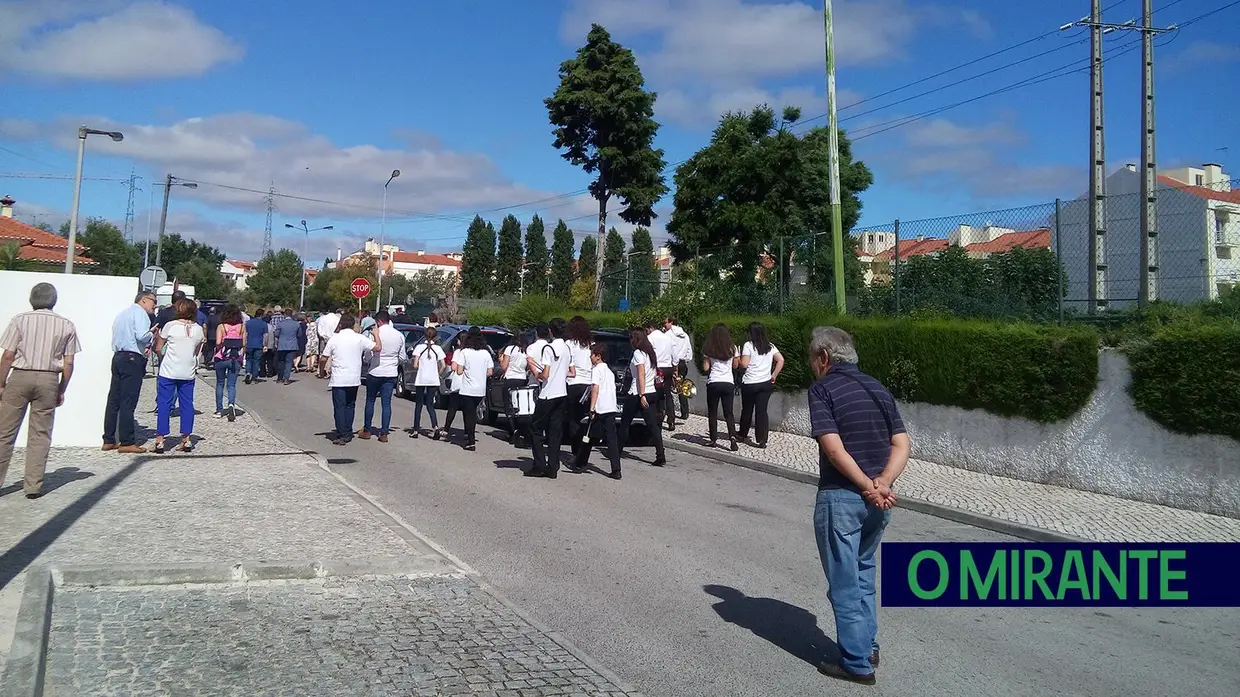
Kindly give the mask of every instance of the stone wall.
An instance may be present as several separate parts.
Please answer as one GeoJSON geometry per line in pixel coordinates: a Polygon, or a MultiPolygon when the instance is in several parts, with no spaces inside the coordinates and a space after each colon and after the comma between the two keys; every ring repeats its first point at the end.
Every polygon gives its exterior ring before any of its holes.
{"type": "MultiPolygon", "coordinates": [[[[981,411],[917,403],[901,403],[900,407],[913,441],[913,452],[917,458],[992,475],[1026,480],[1236,518],[1240,518],[1240,443],[1223,436],[1183,435],[1170,432],[1137,410],[1128,392],[1130,377],[1126,358],[1115,351],[1100,353],[1099,384],[1089,403],[1072,418],[1052,425],[1017,418],[1007,418],[981,411]]],[[[769,411],[773,429],[810,436],[805,392],[773,394],[769,411]]],[[[705,414],[704,379],[695,376],[699,389],[691,408],[696,413],[705,414]]],[[[739,420],[739,395],[735,404],[739,420]]]]}

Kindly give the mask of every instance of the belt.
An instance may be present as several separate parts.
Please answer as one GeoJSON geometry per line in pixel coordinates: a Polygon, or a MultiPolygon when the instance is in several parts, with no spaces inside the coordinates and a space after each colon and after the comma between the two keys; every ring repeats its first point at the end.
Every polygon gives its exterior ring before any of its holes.
{"type": "Polygon", "coordinates": [[[60,369],[40,369],[18,368],[11,368],[15,372],[24,372],[47,373],[58,374],[64,371],[60,369]]]}

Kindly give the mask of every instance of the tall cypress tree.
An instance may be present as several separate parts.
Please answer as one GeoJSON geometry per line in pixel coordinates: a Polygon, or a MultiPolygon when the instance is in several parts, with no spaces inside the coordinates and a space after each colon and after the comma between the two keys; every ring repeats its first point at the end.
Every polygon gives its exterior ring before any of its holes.
{"type": "Polygon", "coordinates": [[[580,251],[578,258],[577,273],[577,278],[593,278],[597,272],[598,266],[598,252],[597,243],[594,237],[587,237],[582,240],[580,251]]]}
{"type": "Polygon", "coordinates": [[[575,244],[573,234],[562,219],[557,221],[553,236],[553,242],[551,252],[551,280],[552,296],[567,300],[570,289],[575,279],[573,264],[575,244]]]}
{"type": "Polygon", "coordinates": [[[638,227],[633,231],[631,251],[632,256],[628,256],[631,306],[635,308],[644,306],[659,294],[659,276],[654,255],[653,241],[648,228],[638,227]]]}
{"type": "Polygon", "coordinates": [[[521,236],[522,232],[521,226],[515,215],[509,214],[502,222],[498,237],[498,249],[496,257],[495,287],[498,294],[503,295],[515,294],[519,291],[521,280],[521,269],[523,253],[521,236]]]}
{"type": "Polygon", "coordinates": [[[603,257],[603,282],[601,286],[603,295],[602,306],[604,310],[617,310],[619,305],[619,298],[623,297],[625,281],[625,274],[623,273],[626,250],[624,240],[614,227],[608,230],[603,257]]]}
{"type": "Polygon", "coordinates": [[[465,243],[462,250],[461,289],[465,296],[479,298],[484,297],[492,291],[495,265],[495,233],[493,227],[479,216],[475,216],[468,229],[465,243]]]}
{"type": "Polygon", "coordinates": [[[544,227],[541,217],[535,214],[526,229],[525,238],[525,265],[523,273],[524,278],[525,292],[531,294],[546,294],[548,286],[548,252],[544,227]]]}

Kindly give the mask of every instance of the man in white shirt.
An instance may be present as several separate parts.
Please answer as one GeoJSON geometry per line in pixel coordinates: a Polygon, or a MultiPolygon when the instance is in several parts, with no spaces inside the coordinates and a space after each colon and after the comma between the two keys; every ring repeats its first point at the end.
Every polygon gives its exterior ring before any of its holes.
{"type": "Polygon", "coordinates": [[[553,320],[552,325],[540,324],[536,330],[538,340],[527,349],[527,361],[531,372],[541,383],[534,414],[531,421],[531,443],[534,465],[524,476],[533,477],[557,478],[559,469],[567,398],[567,381],[570,358],[567,344],[561,338],[564,328],[564,320],[553,320]]]}
{"type": "Polygon", "coordinates": [[[693,364],[693,352],[692,339],[683,328],[677,325],[674,317],[667,317],[664,322],[664,332],[671,338],[673,346],[673,357],[676,362],[676,379],[672,390],[679,398],[681,420],[687,420],[689,408],[689,398],[679,393],[679,381],[688,377],[688,366],[693,364]]]}
{"type": "Polygon", "coordinates": [[[373,315],[376,325],[372,333],[382,347],[372,352],[369,363],[370,369],[365,382],[364,428],[356,435],[363,439],[369,439],[373,433],[374,401],[377,396],[381,401],[381,426],[376,440],[383,443],[388,442],[392,411],[392,397],[397,381],[399,361],[405,352],[405,336],[391,325],[390,312],[380,311],[373,315]]]}
{"type": "Polygon", "coordinates": [[[647,328],[648,337],[655,354],[655,358],[657,374],[661,379],[661,385],[656,381],[656,409],[661,420],[666,417],[669,430],[674,430],[675,426],[674,417],[674,405],[672,397],[674,390],[674,372],[675,356],[672,338],[658,327],[663,323],[652,319],[647,328]]]}
{"type": "Polygon", "coordinates": [[[345,445],[352,439],[358,389],[361,384],[363,354],[368,351],[382,353],[381,336],[374,340],[353,330],[355,319],[348,315],[342,315],[335,332],[326,343],[322,355],[325,360],[320,362],[320,377],[324,377],[322,371],[331,363],[329,386],[332,390],[333,410],[335,428],[333,445],[345,445]]]}
{"type": "MultiPolygon", "coordinates": [[[[330,311],[320,316],[316,321],[316,327],[318,335],[319,347],[320,355],[324,355],[324,351],[327,343],[338,329],[340,320],[343,313],[339,311],[330,311]]],[[[320,371],[320,377],[326,376],[322,369],[320,371]]]]}

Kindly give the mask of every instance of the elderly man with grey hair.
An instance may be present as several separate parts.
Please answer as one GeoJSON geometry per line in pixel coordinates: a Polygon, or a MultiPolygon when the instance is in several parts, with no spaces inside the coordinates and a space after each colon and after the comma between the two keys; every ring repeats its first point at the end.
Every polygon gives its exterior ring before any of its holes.
{"type": "Polygon", "coordinates": [[[891,487],[907,465],[911,445],[894,398],[880,382],[858,369],[858,354],[851,336],[836,327],[816,327],[809,348],[809,363],[817,379],[808,394],[812,433],[820,448],[820,478],[813,522],[821,561],[828,583],[828,596],[834,612],[840,661],[824,661],[818,668],[824,675],[861,684],[874,684],[879,657],[876,593],[877,571],[876,553],[896,499],[891,487]]]}
{"type": "Polygon", "coordinates": [[[74,323],[53,311],[57,298],[56,288],[48,283],[38,283],[31,290],[29,300],[32,311],[19,314],[12,319],[0,339],[0,423],[0,484],[5,480],[19,431],[28,409],[30,413],[25,463],[24,492],[28,499],[40,498],[50,448],[55,409],[63,403],[66,390],[73,373],[74,357],[81,349],[74,323]]]}

